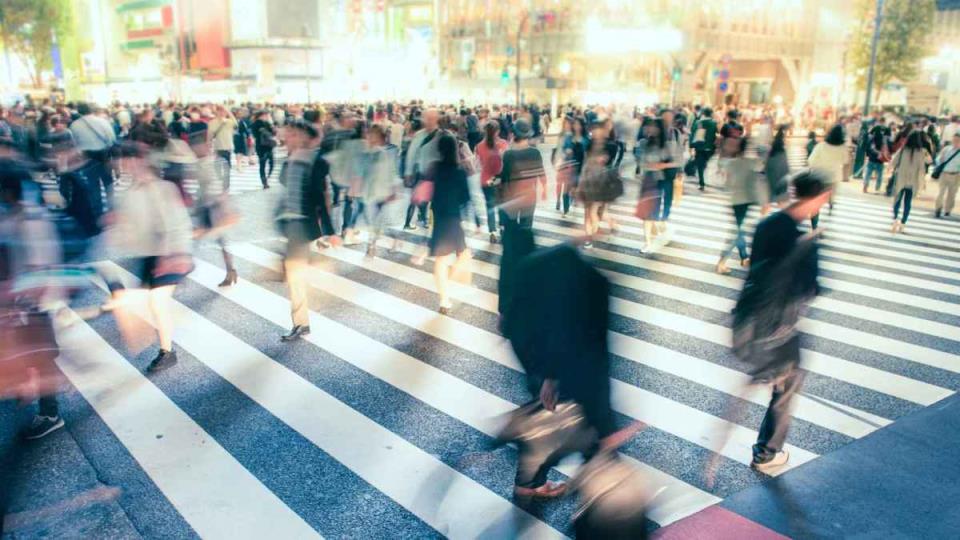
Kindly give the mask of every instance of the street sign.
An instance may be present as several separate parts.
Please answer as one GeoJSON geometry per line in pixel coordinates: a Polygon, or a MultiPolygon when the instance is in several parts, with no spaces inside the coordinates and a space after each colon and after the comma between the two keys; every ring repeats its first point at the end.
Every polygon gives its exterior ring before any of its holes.
{"type": "Polygon", "coordinates": [[[506,55],[509,56],[513,56],[515,52],[515,50],[513,46],[507,46],[506,51],[506,55]]]}

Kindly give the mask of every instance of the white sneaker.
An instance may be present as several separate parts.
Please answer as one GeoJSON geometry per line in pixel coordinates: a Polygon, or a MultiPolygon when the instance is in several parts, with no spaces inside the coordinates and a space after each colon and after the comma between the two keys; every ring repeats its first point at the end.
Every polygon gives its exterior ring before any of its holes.
{"type": "Polygon", "coordinates": [[[767,472],[785,465],[789,459],[789,454],[785,449],[776,453],[770,461],[762,462],[757,462],[755,457],[751,465],[752,468],[761,472],[767,472]]]}

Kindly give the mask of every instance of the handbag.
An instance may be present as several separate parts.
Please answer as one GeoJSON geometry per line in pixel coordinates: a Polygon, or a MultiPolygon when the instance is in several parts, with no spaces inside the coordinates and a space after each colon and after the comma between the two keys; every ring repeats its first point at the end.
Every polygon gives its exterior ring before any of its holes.
{"type": "Polygon", "coordinates": [[[615,452],[606,451],[597,454],[584,464],[570,482],[569,489],[577,493],[577,506],[572,515],[577,538],[625,538],[640,539],[647,538],[645,512],[653,500],[665,487],[651,490],[651,482],[640,469],[628,463],[615,452]]]}
{"type": "Polygon", "coordinates": [[[694,177],[697,173],[695,159],[692,157],[687,160],[684,166],[683,171],[686,176],[690,177],[694,177]]]}
{"type": "Polygon", "coordinates": [[[944,162],[936,166],[932,172],[931,176],[934,180],[938,180],[943,173],[946,166],[960,153],[960,149],[958,149],[944,162]]]}
{"type": "Polygon", "coordinates": [[[411,201],[415,204],[420,205],[431,201],[434,193],[434,185],[433,181],[425,180],[420,180],[414,187],[411,197],[411,201]]]}

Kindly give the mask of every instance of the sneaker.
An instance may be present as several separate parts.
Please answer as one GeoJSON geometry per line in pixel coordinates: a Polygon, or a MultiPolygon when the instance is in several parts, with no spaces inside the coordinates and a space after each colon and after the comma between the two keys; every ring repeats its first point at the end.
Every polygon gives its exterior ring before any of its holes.
{"type": "MultiPolygon", "coordinates": [[[[936,219],[940,219],[941,217],[941,211],[942,210],[939,209],[935,210],[934,216],[936,219]]],[[[947,215],[949,215],[948,213],[947,215]]]]}
{"type": "Polygon", "coordinates": [[[765,461],[758,461],[756,455],[751,463],[751,467],[761,472],[766,472],[775,469],[784,465],[789,461],[789,453],[784,450],[778,452],[771,458],[765,461]]]}
{"type": "Polygon", "coordinates": [[[37,415],[33,419],[30,427],[24,431],[23,435],[26,440],[36,440],[42,438],[59,429],[64,427],[65,424],[61,416],[56,416],[53,417],[37,415]]]}
{"type": "Polygon", "coordinates": [[[170,368],[177,364],[178,362],[177,356],[175,351],[168,351],[161,349],[155,359],[150,364],[146,371],[152,373],[162,371],[170,368]]]}
{"type": "Polygon", "coordinates": [[[489,234],[489,242],[492,244],[496,244],[498,240],[497,234],[492,232],[490,233],[489,234]]]}
{"type": "Polygon", "coordinates": [[[408,225],[406,225],[402,228],[405,230],[411,230],[409,231],[417,230],[417,226],[412,224],[408,225]]]}
{"type": "Polygon", "coordinates": [[[586,249],[591,249],[595,246],[594,245],[592,241],[588,241],[583,243],[583,248],[586,249]]]}
{"type": "Polygon", "coordinates": [[[546,482],[545,484],[536,488],[531,488],[516,486],[514,488],[514,495],[519,498],[534,498],[545,499],[561,497],[566,493],[567,486],[563,483],[546,482]]]}

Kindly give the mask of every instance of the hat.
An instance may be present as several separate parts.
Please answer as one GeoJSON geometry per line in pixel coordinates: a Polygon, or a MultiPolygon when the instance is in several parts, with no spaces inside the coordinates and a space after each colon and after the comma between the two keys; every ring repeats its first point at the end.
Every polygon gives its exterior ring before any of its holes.
{"type": "Polygon", "coordinates": [[[514,134],[516,138],[523,139],[527,139],[532,137],[533,133],[532,129],[528,121],[522,118],[515,121],[513,127],[514,134]]]}

